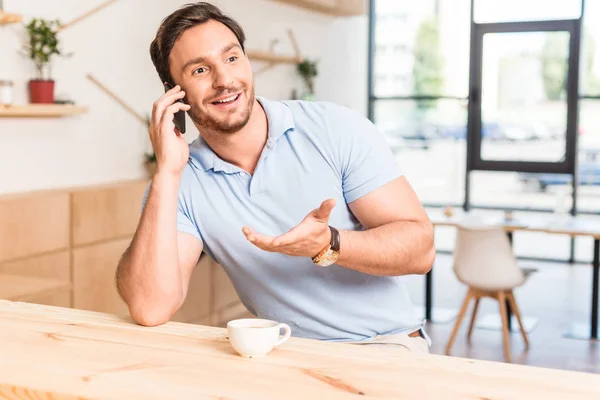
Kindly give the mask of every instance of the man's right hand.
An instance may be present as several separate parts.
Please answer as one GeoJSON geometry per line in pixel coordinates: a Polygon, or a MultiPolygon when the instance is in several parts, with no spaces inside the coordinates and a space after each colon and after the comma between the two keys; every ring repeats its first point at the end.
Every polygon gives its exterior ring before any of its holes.
{"type": "Polygon", "coordinates": [[[176,101],[185,97],[185,92],[177,85],[162,96],[154,103],[149,132],[150,139],[157,158],[157,173],[180,174],[188,161],[189,155],[189,146],[183,135],[175,126],[173,121],[175,112],[182,110],[188,111],[192,106],[176,101]]]}

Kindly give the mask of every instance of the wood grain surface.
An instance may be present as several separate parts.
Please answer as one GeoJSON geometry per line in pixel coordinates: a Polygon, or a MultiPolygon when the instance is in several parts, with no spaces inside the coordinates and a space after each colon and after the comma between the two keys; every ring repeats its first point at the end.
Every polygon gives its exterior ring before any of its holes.
{"type": "Polygon", "coordinates": [[[293,338],[264,358],[246,359],[237,355],[228,344],[226,329],[171,322],[151,329],[133,324],[130,319],[94,312],[0,300],[0,397],[12,399],[28,398],[51,399],[93,398],[98,399],[188,399],[407,399],[411,398],[428,399],[600,399],[600,375],[435,355],[414,355],[393,348],[361,346],[293,338]]]}

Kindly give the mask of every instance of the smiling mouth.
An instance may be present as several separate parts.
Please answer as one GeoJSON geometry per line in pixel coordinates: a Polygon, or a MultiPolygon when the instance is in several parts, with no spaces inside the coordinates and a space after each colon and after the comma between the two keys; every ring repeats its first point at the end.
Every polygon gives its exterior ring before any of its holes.
{"type": "Polygon", "coordinates": [[[211,104],[216,105],[226,105],[234,103],[239,97],[241,95],[239,94],[235,95],[233,95],[227,98],[220,100],[212,102],[211,104]]]}

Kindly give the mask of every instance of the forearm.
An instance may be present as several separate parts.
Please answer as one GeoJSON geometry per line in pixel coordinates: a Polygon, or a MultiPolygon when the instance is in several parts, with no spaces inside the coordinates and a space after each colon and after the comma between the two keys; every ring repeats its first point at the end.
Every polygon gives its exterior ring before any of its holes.
{"type": "Polygon", "coordinates": [[[140,219],[138,227],[131,244],[120,263],[117,270],[117,287],[120,294],[129,307],[131,315],[136,321],[145,325],[154,325],[157,319],[161,320],[175,312],[182,302],[183,290],[181,271],[179,267],[177,239],[177,204],[179,181],[179,177],[172,175],[162,175],[156,174],[152,182],[145,207],[140,219]]]}
{"type": "Polygon", "coordinates": [[[432,266],[435,255],[434,239],[432,225],[428,222],[399,221],[391,223],[375,228],[363,231],[340,231],[341,244],[340,257],[336,263],[341,266],[368,274],[386,276],[393,276],[413,274],[426,274],[432,266]]]}

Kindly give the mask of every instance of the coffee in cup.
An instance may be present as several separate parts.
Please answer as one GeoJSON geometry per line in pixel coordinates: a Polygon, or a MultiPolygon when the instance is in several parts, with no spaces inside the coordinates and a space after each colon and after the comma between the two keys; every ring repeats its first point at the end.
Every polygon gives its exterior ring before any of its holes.
{"type": "Polygon", "coordinates": [[[288,340],[291,335],[291,329],[287,324],[265,319],[251,319],[241,319],[230,321],[227,325],[229,340],[233,348],[242,356],[248,358],[253,358],[262,357],[269,353],[272,349],[279,346],[288,340]],[[280,337],[281,328],[285,330],[283,337],[280,337]]]}

